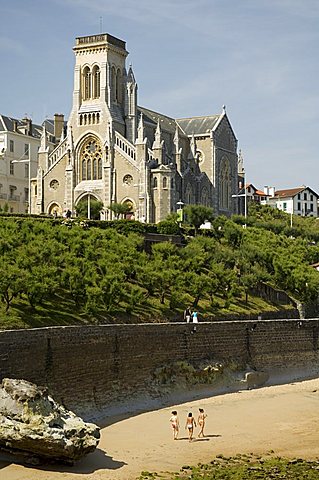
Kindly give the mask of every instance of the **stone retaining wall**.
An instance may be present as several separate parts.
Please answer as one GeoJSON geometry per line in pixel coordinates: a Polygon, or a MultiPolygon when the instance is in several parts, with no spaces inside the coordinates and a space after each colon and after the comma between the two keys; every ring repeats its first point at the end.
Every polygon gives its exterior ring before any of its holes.
{"type": "Polygon", "coordinates": [[[236,321],[199,323],[196,332],[192,333],[193,325],[177,323],[167,324],[115,325],[72,327],[58,327],[0,332],[0,355],[1,379],[5,377],[22,378],[41,385],[47,385],[56,399],[63,402],[67,407],[77,411],[104,408],[116,401],[130,398],[134,394],[147,393],[154,370],[169,363],[184,360],[191,362],[212,359],[223,361],[233,360],[247,364],[254,368],[267,370],[286,366],[292,368],[306,368],[318,365],[318,343],[319,319],[297,320],[236,321]]]}

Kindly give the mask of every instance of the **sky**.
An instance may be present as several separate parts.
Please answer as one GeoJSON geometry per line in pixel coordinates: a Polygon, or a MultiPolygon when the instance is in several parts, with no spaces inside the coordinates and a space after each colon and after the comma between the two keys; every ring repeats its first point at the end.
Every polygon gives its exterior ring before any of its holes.
{"type": "Polygon", "coordinates": [[[74,59],[73,48],[76,37],[104,33],[108,33],[125,41],[129,54],[126,65],[132,64],[138,87],[138,104],[174,118],[219,114],[224,104],[243,156],[247,182],[261,189],[267,185],[280,189],[306,185],[319,192],[318,158],[319,114],[319,0],[4,0],[0,0],[1,21],[0,32],[0,113],[16,118],[27,116],[40,125],[45,118],[52,118],[55,113],[64,113],[68,119],[72,100],[74,59]]]}

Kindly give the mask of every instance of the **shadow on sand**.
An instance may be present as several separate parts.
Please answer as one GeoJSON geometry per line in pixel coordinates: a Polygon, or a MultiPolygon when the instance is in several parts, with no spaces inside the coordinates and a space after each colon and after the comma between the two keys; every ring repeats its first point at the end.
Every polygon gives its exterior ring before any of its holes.
{"type": "Polygon", "coordinates": [[[26,468],[37,470],[56,472],[78,474],[91,474],[98,470],[116,470],[122,468],[127,462],[115,460],[111,457],[106,455],[102,450],[96,448],[96,451],[88,455],[73,465],[51,464],[31,465],[24,461],[20,458],[9,454],[0,455],[0,469],[8,466],[9,464],[14,463],[22,465],[26,468]]]}

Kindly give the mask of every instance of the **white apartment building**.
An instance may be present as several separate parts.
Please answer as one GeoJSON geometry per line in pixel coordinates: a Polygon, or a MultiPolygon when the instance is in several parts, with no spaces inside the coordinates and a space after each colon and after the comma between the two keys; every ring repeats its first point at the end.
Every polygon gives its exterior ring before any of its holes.
{"type": "MultiPolygon", "coordinates": [[[[282,190],[276,190],[267,202],[270,205],[274,206],[283,211],[292,215],[318,217],[318,201],[319,195],[309,187],[303,186],[295,188],[282,190]]],[[[265,189],[265,193],[269,193],[269,190],[266,191],[266,186],[265,189]]]]}
{"type": "MultiPolygon", "coordinates": [[[[43,127],[32,123],[31,119],[27,118],[19,120],[6,116],[0,115],[0,208],[11,213],[32,213],[30,206],[30,192],[31,178],[36,177],[38,165],[38,153],[43,127]]],[[[48,147],[51,151],[55,140],[54,136],[55,130],[61,130],[64,124],[63,115],[55,115],[54,121],[46,120],[43,125],[45,125],[48,139],[48,147]]]]}

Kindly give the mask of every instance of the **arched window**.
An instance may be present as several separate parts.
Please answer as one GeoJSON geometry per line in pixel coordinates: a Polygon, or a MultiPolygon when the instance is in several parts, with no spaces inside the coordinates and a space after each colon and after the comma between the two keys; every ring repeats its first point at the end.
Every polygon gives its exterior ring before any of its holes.
{"type": "Polygon", "coordinates": [[[220,208],[227,211],[230,207],[230,194],[231,188],[230,181],[230,166],[228,158],[224,157],[222,160],[220,167],[221,169],[220,174],[219,197],[220,208]]]}
{"type": "Polygon", "coordinates": [[[97,179],[98,177],[97,165],[98,161],[97,158],[94,158],[93,161],[93,179],[97,179]]]}
{"type": "Polygon", "coordinates": [[[167,177],[163,177],[163,188],[167,188],[167,177]]]}
{"type": "Polygon", "coordinates": [[[90,157],[87,161],[87,180],[91,180],[92,178],[91,164],[92,164],[90,157]]]}
{"type": "Polygon", "coordinates": [[[82,83],[83,87],[83,95],[82,93],[83,100],[86,100],[91,98],[91,72],[89,67],[87,66],[86,66],[83,71],[82,83]]]}
{"type": "Polygon", "coordinates": [[[153,180],[153,188],[157,188],[157,177],[154,177],[153,180]]]}
{"type": "Polygon", "coordinates": [[[87,173],[87,164],[86,159],[83,159],[82,162],[82,180],[86,180],[87,178],[86,171],[87,173]]]}
{"type": "Polygon", "coordinates": [[[192,188],[190,184],[188,184],[186,188],[185,197],[185,202],[190,205],[194,203],[193,200],[193,193],[192,188]]]}
{"type": "Polygon", "coordinates": [[[207,206],[209,206],[209,195],[208,191],[206,187],[203,187],[202,191],[201,192],[201,204],[207,206]]]}
{"type": "Polygon", "coordinates": [[[94,66],[93,69],[93,98],[99,98],[100,96],[100,70],[98,66],[94,66]]]}
{"type": "Polygon", "coordinates": [[[117,99],[116,92],[117,87],[116,86],[117,82],[116,81],[116,71],[114,66],[113,65],[111,72],[111,95],[113,103],[117,99]]]}
{"type": "Polygon", "coordinates": [[[116,79],[116,100],[119,104],[121,101],[121,83],[122,85],[121,78],[121,74],[120,69],[117,70],[116,79]]]}
{"type": "Polygon", "coordinates": [[[80,174],[81,180],[97,180],[102,178],[102,148],[100,142],[96,139],[92,137],[89,137],[82,147],[80,154],[80,163],[81,167],[80,170],[80,174]]]}
{"type": "Polygon", "coordinates": [[[102,159],[100,158],[98,158],[98,177],[97,177],[98,179],[102,179],[102,159]]]}

